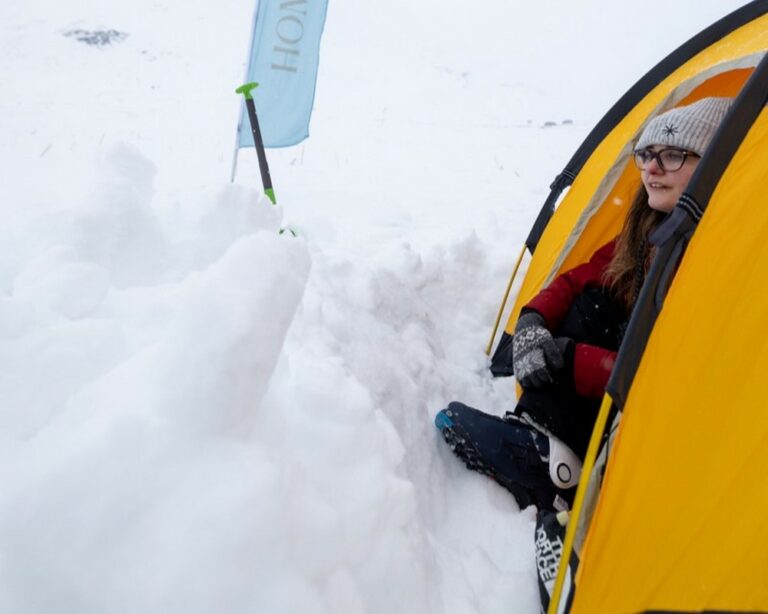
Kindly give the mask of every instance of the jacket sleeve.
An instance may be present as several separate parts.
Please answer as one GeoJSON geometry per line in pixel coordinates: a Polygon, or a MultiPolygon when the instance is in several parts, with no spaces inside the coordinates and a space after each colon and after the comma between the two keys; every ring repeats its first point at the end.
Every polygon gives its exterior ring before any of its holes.
{"type": "Polygon", "coordinates": [[[584,397],[599,398],[603,396],[616,359],[617,352],[592,345],[578,342],[575,347],[573,362],[573,371],[574,383],[577,394],[584,397]]]}
{"type": "Polygon", "coordinates": [[[575,297],[588,287],[602,284],[603,273],[612,258],[615,246],[615,240],[605,245],[595,252],[589,261],[571,269],[555,278],[548,286],[539,292],[524,308],[534,310],[542,315],[551,331],[557,330],[565,318],[575,297]]]}

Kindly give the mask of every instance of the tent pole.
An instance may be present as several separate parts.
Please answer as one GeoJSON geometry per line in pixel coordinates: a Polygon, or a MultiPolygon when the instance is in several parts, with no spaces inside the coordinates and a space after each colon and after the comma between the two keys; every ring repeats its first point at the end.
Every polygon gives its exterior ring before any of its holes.
{"type": "Polygon", "coordinates": [[[525,243],[522,248],[503,297],[496,319],[489,342],[485,351],[486,355],[490,355],[495,338],[509,295],[511,289],[516,276],[527,248],[525,243]]]}
{"type": "Polygon", "coordinates": [[[547,614],[557,614],[564,584],[566,573],[569,567],[571,554],[590,477],[592,473],[610,411],[613,406],[613,399],[605,393],[591,437],[589,445],[584,461],[580,479],[575,497],[573,507],[568,522],[556,580],[548,609],[547,614]]]}

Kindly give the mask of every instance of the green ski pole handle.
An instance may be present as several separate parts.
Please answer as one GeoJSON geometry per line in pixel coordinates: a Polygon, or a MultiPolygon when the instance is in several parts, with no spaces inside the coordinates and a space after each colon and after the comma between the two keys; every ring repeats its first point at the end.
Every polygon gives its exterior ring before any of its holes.
{"type": "Polygon", "coordinates": [[[244,95],[250,123],[257,154],[262,181],[265,193],[273,204],[277,203],[272,185],[270,173],[267,161],[262,137],[251,91],[259,86],[257,82],[252,82],[242,85],[236,89],[236,93],[244,95]]]}

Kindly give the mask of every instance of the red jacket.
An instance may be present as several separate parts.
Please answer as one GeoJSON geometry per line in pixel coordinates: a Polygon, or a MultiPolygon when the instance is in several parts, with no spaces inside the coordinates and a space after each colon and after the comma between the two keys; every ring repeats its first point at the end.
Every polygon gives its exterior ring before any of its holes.
{"type": "MultiPolygon", "coordinates": [[[[553,331],[559,328],[567,314],[575,297],[588,287],[604,286],[603,273],[614,255],[615,239],[597,250],[589,261],[562,274],[555,279],[524,307],[539,312],[546,321],[548,328],[553,331]]],[[[576,391],[579,395],[587,397],[602,397],[615,362],[616,352],[584,343],[575,343],[573,374],[576,391]]]]}

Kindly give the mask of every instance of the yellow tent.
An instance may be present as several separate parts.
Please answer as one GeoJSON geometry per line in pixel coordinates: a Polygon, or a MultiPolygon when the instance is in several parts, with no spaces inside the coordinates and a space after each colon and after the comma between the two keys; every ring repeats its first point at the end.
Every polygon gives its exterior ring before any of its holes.
{"type": "MultiPolygon", "coordinates": [[[[768,465],[768,393],[765,376],[768,372],[768,221],[766,190],[768,150],[768,63],[760,73],[760,112],[722,175],[689,244],[654,325],[623,406],[623,413],[599,499],[582,553],[572,612],[717,611],[768,612],[768,523],[764,524],[768,465]]],[[[656,287],[650,286],[645,299],[652,307],[656,287]]],[[[671,248],[665,267],[676,266],[671,248]]],[[[709,196],[701,189],[700,206],[709,196]]],[[[684,239],[672,235],[670,245],[684,239]]]]}
{"type": "Polygon", "coordinates": [[[636,170],[630,159],[632,143],[652,117],[672,107],[685,105],[708,96],[736,96],[768,47],[768,2],[757,0],[728,16],[702,32],[671,54],[650,71],[612,107],[587,138],[552,184],[551,191],[526,241],[526,247],[533,255],[504,332],[492,360],[491,370],[498,375],[511,375],[511,366],[507,359],[515,324],[521,307],[558,274],[586,260],[601,246],[618,233],[639,182],[636,170]]]}
{"type": "Polygon", "coordinates": [[[556,274],[586,260],[595,249],[617,234],[638,179],[629,159],[632,143],[647,121],[660,112],[710,95],[737,97],[678,205],[653,238],[659,246],[623,342],[585,463],[584,479],[580,484],[565,541],[564,560],[569,560],[569,549],[577,540],[578,569],[572,582],[561,567],[555,597],[550,612],[599,613],[684,612],[768,612],[768,525],[762,526],[768,466],[768,386],[768,219],[768,0],[755,1],[724,18],[681,47],[645,76],[602,120],[559,177],[526,245],[533,255],[505,333],[494,357],[496,373],[505,374],[505,339],[510,338],[519,309],[556,274]],[[610,415],[619,413],[621,418],[615,438],[611,438],[602,486],[590,469],[610,415]],[[573,184],[553,213],[554,204],[569,181],[573,184]],[[583,515],[586,492],[598,493],[583,515]]]}

